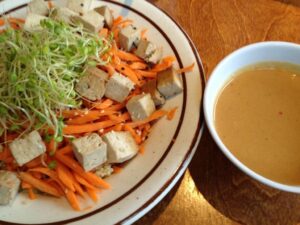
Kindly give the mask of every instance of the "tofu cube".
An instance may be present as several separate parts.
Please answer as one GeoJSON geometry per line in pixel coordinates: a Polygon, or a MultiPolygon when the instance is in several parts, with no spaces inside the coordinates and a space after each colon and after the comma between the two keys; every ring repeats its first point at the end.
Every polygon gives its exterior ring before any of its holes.
{"type": "Polygon", "coordinates": [[[128,78],[118,73],[114,73],[108,81],[106,87],[105,95],[106,97],[116,101],[119,102],[123,102],[128,96],[130,92],[134,87],[134,83],[128,78]]]}
{"type": "Polygon", "coordinates": [[[51,16],[54,20],[60,21],[64,22],[68,24],[72,24],[71,17],[74,16],[78,15],[78,14],[68,8],[64,7],[57,7],[59,8],[55,8],[52,13],[51,16]]]}
{"type": "Polygon", "coordinates": [[[32,131],[32,132],[22,138],[16,140],[9,144],[10,149],[13,156],[19,166],[23,166],[23,165],[41,155],[46,152],[46,148],[44,143],[40,135],[37,131],[32,131]]]}
{"type": "Polygon", "coordinates": [[[162,55],[162,48],[158,48],[156,45],[151,42],[147,40],[144,39],[139,42],[136,52],[135,50],[135,53],[136,55],[145,60],[145,61],[150,63],[155,64],[161,59],[162,55]]]}
{"type": "Polygon", "coordinates": [[[42,28],[40,24],[41,21],[45,19],[47,19],[47,17],[31,13],[29,13],[26,18],[25,22],[24,27],[25,30],[31,32],[42,30],[42,28]]]}
{"type": "Polygon", "coordinates": [[[28,4],[29,12],[31,13],[39,15],[46,16],[49,14],[49,10],[48,5],[44,0],[33,0],[28,4]]]}
{"type": "Polygon", "coordinates": [[[95,67],[91,67],[86,70],[85,74],[78,82],[75,87],[75,90],[82,96],[92,101],[99,100],[104,96],[105,90],[105,84],[107,80],[108,76],[109,75],[105,72],[95,67]]]}
{"type": "Polygon", "coordinates": [[[157,83],[155,79],[149,81],[142,86],[142,91],[151,95],[153,102],[154,100],[155,106],[159,106],[164,104],[165,102],[165,98],[160,93],[157,89],[157,83]]]}
{"type": "Polygon", "coordinates": [[[67,7],[71,10],[82,15],[86,13],[92,9],[92,4],[93,0],[68,0],[68,2],[67,7]]]}
{"type": "Polygon", "coordinates": [[[107,143],[108,163],[122,163],[130,159],[136,155],[138,151],[138,147],[134,139],[130,133],[126,131],[114,132],[116,131],[112,131],[108,133],[107,133],[103,136],[103,140],[107,143]]]}
{"type": "Polygon", "coordinates": [[[100,6],[102,7],[98,7],[94,9],[95,11],[104,17],[105,25],[107,27],[111,29],[113,25],[114,18],[112,13],[110,9],[108,8],[110,7],[104,6],[100,6]]]}
{"type": "Polygon", "coordinates": [[[126,107],[133,121],[137,121],[145,119],[151,115],[155,110],[155,105],[152,99],[150,94],[149,93],[147,94],[141,94],[133,97],[127,102],[126,107]]]}
{"type": "Polygon", "coordinates": [[[95,133],[91,133],[93,134],[76,139],[72,142],[73,146],[73,151],[75,155],[75,156],[84,169],[85,171],[89,171],[99,166],[107,161],[107,146],[105,142],[103,142],[103,141],[99,135],[95,133]]]}
{"type": "Polygon", "coordinates": [[[21,181],[20,180],[17,176],[16,173],[8,171],[0,170],[0,205],[11,205],[15,198],[18,193],[21,181]]]}
{"type": "Polygon", "coordinates": [[[141,38],[141,31],[136,27],[132,25],[130,25],[123,28],[121,29],[119,35],[119,40],[121,48],[125,50],[126,51],[131,51],[133,47],[137,47],[138,44],[141,38]]]}
{"type": "Polygon", "coordinates": [[[82,16],[77,15],[75,16],[71,16],[71,21],[76,24],[80,23],[81,24],[82,24],[84,28],[88,31],[96,33],[97,32],[104,27],[104,17],[100,15],[100,14],[93,10],[88,12],[82,16]]]}
{"type": "Polygon", "coordinates": [[[174,96],[182,92],[183,89],[182,82],[179,76],[173,67],[169,68],[169,69],[159,72],[157,76],[157,87],[159,91],[165,98],[169,98],[174,96]]]}

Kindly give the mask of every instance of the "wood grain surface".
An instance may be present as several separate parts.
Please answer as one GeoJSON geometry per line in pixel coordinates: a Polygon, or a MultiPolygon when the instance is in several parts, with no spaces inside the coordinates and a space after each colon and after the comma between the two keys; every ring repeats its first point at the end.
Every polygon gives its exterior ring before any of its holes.
{"type": "MultiPolygon", "coordinates": [[[[135,225],[143,225],[154,224],[158,225],[169,224],[192,225],[196,224],[215,225],[232,225],[236,224],[263,225],[281,225],[298,224],[300,220],[300,195],[286,193],[264,186],[247,176],[236,168],[220,151],[210,136],[209,132],[205,129],[201,142],[190,166],[181,182],[149,213],[138,221],[135,225]]],[[[152,2],[170,15],[183,27],[193,40],[200,54],[208,77],[219,61],[234,50],[251,43],[270,40],[279,40],[300,43],[300,0],[174,0],[157,0],[152,2]]]]}

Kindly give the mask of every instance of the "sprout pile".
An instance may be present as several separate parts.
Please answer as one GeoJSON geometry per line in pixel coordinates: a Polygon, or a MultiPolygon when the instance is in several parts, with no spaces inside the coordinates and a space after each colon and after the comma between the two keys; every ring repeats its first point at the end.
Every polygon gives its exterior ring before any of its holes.
{"type": "Polygon", "coordinates": [[[4,32],[0,36],[0,136],[10,131],[24,130],[26,128],[25,132],[34,129],[38,130],[51,128],[54,132],[54,138],[58,141],[62,140],[62,135],[63,121],[61,117],[61,110],[80,107],[81,103],[81,99],[74,89],[75,84],[84,73],[86,66],[104,65],[108,62],[102,60],[101,56],[111,49],[111,38],[105,39],[93,34],[87,32],[83,30],[82,26],[73,27],[61,22],[58,22],[51,19],[46,19],[41,22],[42,30],[30,33],[24,30],[14,30],[9,28],[4,32]]]}

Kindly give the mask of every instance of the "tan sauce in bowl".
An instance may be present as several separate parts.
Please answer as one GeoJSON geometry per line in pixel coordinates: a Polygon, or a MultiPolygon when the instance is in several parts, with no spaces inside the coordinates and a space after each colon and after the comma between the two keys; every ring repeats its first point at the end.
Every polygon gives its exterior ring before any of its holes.
{"type": "Polygon", "coordinates": [[[245,165],[257,173],[267,178],[284,184],[295,185],[300,185],[300,66],[290,64],[274,62],[265,62],[247,67],[237,72],[220,93],[215,108],[215,123],[218,134],[228,149],[245,165]]]}

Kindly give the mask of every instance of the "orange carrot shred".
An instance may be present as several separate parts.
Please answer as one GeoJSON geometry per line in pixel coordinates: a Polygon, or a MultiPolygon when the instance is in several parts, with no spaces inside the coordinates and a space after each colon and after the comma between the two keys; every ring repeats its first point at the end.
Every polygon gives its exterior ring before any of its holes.
{"type": "Polygon", "coordinates": [[[155,65],[151,71],[155,72],[159,72],[167,69],[171,67],[174,61],[176,61],[176,58],[173,56],[168,56],[164,58],[163,58],[161,62],[161,63],[155,65]]]}
{"type": "Polygon", "coordinates": [[[5,20],[1,18],[0,19],[0,26],[6,25],[5,24],[5,20]]]}
{"type": "Polygon", "coordinates": [[[121,60],[126,61],[138,62],[142,62],[143,60],[137,56],[131,53],[120,50],[118,50],[117,49],[116,54],[121,60]]]}
{"type": "Polygon", "coordinates": [[[121,172],[123,169],[122,167],[117,166],[113,166],[113,169],[114,173],[118,173],[117,174],[121,172]]]}
{"type": "Polygon", "coordinates": [[[148,123],[158,119],[166,115],[167,113],[167,111],[161,109],[154,112],[154,113],[147,118],[143,120],[129,123],[127,124],[133,128],[137,127],[146,123],[148,123]]]}
{"type": "Polygon", "coordinates": [[[33,200],[37,199],[37,197],[33,190],[33,188],[29,188],[28,191],[28,193],[29,199],[33,200]]]}
{"type": "Polygon", "coordinates": [[[192,63],[192,64],[188,66],[181,69],[176,70],[176,73],[181,74],[179,73],[191,72],[193,70],[195,63],[192,63]]]}
{"type": "Polygon", "coordinates": [[[129,65],[131,69],[138,70],[142,70],[148,68],[148,65],[142,62],[133,62],[129,65]]]}
{"type": "Polygon", "coordinates": [[[178,108],[179,107],[175,107],[169,111],[167,115],[167,119],[170,120],[172,120],[173,119],[178,108]]]}
{"type": "Polygon", "coordinates": [[[86,190],[90,198],[96,203],[98,202],[98,197],[97,193],[95,189],[92,189],[86,188],[86,190]]]}
{"type": "Polygon", "coordinates": [[[67,154],[73,152],[73,149],[71,145],[68,145],[58,150],[59,152],[59,153],[63,154],[67,154]]]}
{"type": "Polygon", "coordinates": [[[68,189],[68,190],[65,191],[65,196],[66,194],[67,199],[74,210],[79,211],[80,211],[80,207],[79,202],[77,198],[75,193],[68,189]]]}
{"type": "Polygon", "coordinates": [[[57,163],[57,167],[56,169],[58,177],[63,184],[69,189],[74,192],[75,192],[75,189],[74,184],[71,177],[72,175],[70,171],[62,164],[61,163],[57,163]]]}

